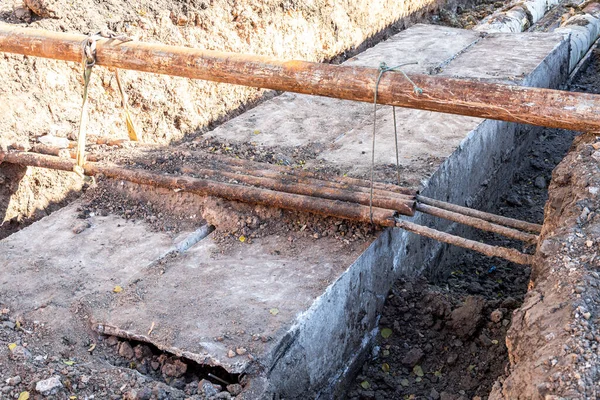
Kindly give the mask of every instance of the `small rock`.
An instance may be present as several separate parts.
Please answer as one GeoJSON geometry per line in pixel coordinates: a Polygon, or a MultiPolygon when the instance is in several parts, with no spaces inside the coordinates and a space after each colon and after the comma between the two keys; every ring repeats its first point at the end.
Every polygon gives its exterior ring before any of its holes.
{"type": "Polygon", "coordinates": [[[10,321],[5,321],[0,324],[0,328],[4,328],[12,330],[14,330],[14,329],[16,325],[14,322],[10,321]]]}
{"type": "Polygon", "coordinates": [[[235,396],[239,395],[242,391],[242,386],[238,384],[229,384],[231,385],[227,385],[226,389],[231,395],[235,396]]]}
{"type": "Polygon", "coordinates": [[[582,314],[585,319],[588,320],[591,318],[591,313],[587,312],[586,312],[582,314]]]}
{"type": "Polygon", "coordinates": [[[229,400],[231,399],[231,394],[225,391],[217,394],[214,398],[214,399],[218,399],[229,400]]]}
{"type": "Polygon", "coordinates": [[[422,358],[424,354],[422,350],[419,348],[413,348],[403,357],[402,362],[403,364],[412,368],[413,367],[419,363],[419,362],[422,358]]]}
{"type": "Polygon", "coordinates": [[[91,224],[87,221],[79,221],[77,222],[76,222],[72,229],[72,232],[75,234],[79,234],[91,227],[91,224]]]}
{"type": "Polygon", "coordinates": [[[122,341],[119,347],[118,353],[120,356],[125,358],[129,360],[133,359],[134,355],[134,352],[131,346],[128,341],[122,341]]]}
{"type": "Polygon", "coordinates": [[[38,16],[45,18],[59,18],[60,16],[55,9],[57,5],[55,1],[41,0],[24,0],[25,6],[38,16]]]}
{"type": "Polygon", "coordinates": [[[440,395],[436,390],[435,388],[432,388],[430,392],[430,398],[434,400],[438,400],[440,399],[440,395]]]}
{"type": "Polygon", "coordinates": [[[489,347],[493,344],[491,340],[488,336],[483,333],[479,336],[479,340],[481,344],[485,347],[489,347]]]}
{"type": "Polygon", "coordinates": [[[543,176],[539,176],[535,178],[534,184],[535,186],[541,189],[545,188],[546,186],[546,181],[544,177],[543,176]]]}
{"type": "Polygon", "coordinates": [[[507,297],[501,304],[501,308],[514,309],[518,307],[519,307],[519,301],[512,297],[507,297]]]}
{"type": "Polygon", "coordinates": [[[118,338],[115,336],[109,336],[106,340],[106,344],[110,346],[114,346],[118,344],[119,342],[118,338]]]}
{"type": "Polygon", "coordinates": [[[458,398],[458,396],[448,392],[444,391],[443,390],[440,394],[440,400],[457,400],[458,398]]]}
{"type": "Polygon", "coordinates": [[[7,385],[11,386],[15,386],[19,384],[22,380],[20,376],[16,376],[11,378],[10,378],[6,380],[7,385]]]}
{"type": "Polygon", "coordinates": [[[497,323],[501,321],[503,317],[504,316],[502,311],[498,309],[495,309],[490,315],[490,320],[495,323],[497,323]]]}
{"type": "Polygon", "coordinates": [[[22,346],[16,346],[15,348],[11,350],[11,355],[10,355],[12,359],[28,359],[32,357],[32,355],[30,351],[26,348],[22,346]]]}
{"type": "Polygon", "coordinates": [[[16,18],[30,22],[31,18],[32,17],[31,12],[28,8],[24,7],[19,7],[14,10],[15,16],[16,18]]]}
{"type": "Polygon", "coordinates": [[[215,396],[218,392],[218,390],[214,387],[212,383],[204,379],[198,383],[198,393],[207,397],[215,396]]]}
{"type": "Polygon", "coordinates": [[[474,334],[481,320],[484,301],[481,297],[469,296],[466,299],[464,304],[452,311],[451,316],[450,326],[457,335],[464,338],[468,338],[474,334]]]}
{"type": "Polygon", "coordinates": [[[187,370],[187,364],[177,359],[171,363],[165,363],[160,371],[166,376],[173,377],[180,377],[184,375],[187,370]]]}
{"type": "Polygon", "coordinates": [[[152,391],[149,387],[145,387],[141,389],[140,389],[137,394],[136,400],[150,400],[152,396],[152,391]]]}
{"type": "Polygon", "coordinates": [[[65,149],[69,147],[69,140],[66,138],[56,137],[52,135],[44,135],[46,136],[39,137],[38,140],[41,143],[45,145],[58,148],[65,149]]]}
{"type": "Polygon", "coordinates": [[[44,380],[42,380],[37,382],[35,387],[36,391],[44,395],[54,394],[63,386],[60,380],[59,376],[53,376],[49,378],[44,380]]]}
{"type": "Polygon", "coordinates": [[[230,349],[228,352],[228,354],[227,354],[229,358],[234,358],[236,356],[236,352],[234,352],[234,351],[230,349]]]}
{"type": "Polygon", "coordinates": [[[523,205],[519,198],[514,194],[511,194],[505,198],[505,202],[509,205],[512,206],[519,207],[523,205]]]}
{"type": "Polygon", "coordinates": [[[236,349],[236,353],[239,355],[243,355],[247,353],[247,350],[246,349],[242,347],[243,348],[238,348],[236,349]]]}
{"type": "Polygon", "coordinates": [[[152,351],[148,346],[144,345],[138,345],[133,348],[135,358],[138,360],[142,360],[144,358],[149,357],[152,355],[152,351]]]}
{"type": "Polygon", "coordinates": [[[446,361],[448,365],[452,365],[457,361],[458,357],[459,356],[455,353],[450,353],[448,356],[447,361],[446,361]]]}

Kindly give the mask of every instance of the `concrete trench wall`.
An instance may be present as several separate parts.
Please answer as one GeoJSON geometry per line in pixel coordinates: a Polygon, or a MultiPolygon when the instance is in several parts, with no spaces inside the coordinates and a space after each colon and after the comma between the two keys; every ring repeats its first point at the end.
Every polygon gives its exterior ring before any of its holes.
{"type": "MultiPolygon", "coordinates": [[[[377,329],[378,316],[393,281],[401,276],[425,273],[443,274],[443,259],[447,246],[397,229],[388,229],[347,269],[345,273],[320,296],[310,308],[298,318],[296,324],[289,330],[268,364],[272,364],[260,389],[249,394],[250,399],[262,390],[276,398],[338,398],[343,392],[353,371],[361,366],[377,329]],[[332,371],[338,371],[337,375],[332,378],[332,371]]],[[[519,158],[540,129],[511,123],[484,120],[462,142],[455,152],[442,163],[423,188],[422,193],[427,196],[460,204],[485,207],[485,203],[500,194],[511,180],[519,158]]],[[[568,72],[568,42],[562,41],[551,53],[521,84],[529,86],[556,87],[566,79],[568,72]]],[[[415,222],[452,232],[454,225],[421,214],[413,218],[415,222]]],[[[457,233],[465,233],[461,228],[457,233]]]]}

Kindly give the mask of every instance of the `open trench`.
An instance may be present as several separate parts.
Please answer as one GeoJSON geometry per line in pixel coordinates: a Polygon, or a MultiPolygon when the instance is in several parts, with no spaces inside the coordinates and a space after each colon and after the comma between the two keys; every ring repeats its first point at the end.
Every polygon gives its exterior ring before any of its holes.
{"type": "MultiPolygon", "coordinates": [[[[497,378],[505,374],[509,356],[504,343],[513,310],[519,307],[528,288],[530,269],[525,267],[467,252],[458,252],[444,264],[445,275],[426,276],[415,280],[403,279],[395,283],[389,295],[379,322],[380,330],[369,361],[364,365],[347,391],[348,398],[388,399],[393,398],[430,398],[435,399],[486,398],[497,378]]],[[[543,130],[521,162],[510,191],[487,205],[487,211],[518,219],[542,223],[544,206],[552,170],[567,152],[575,133],[556,130],[543,130]]],[[[210,381],[209,371],[185,359],[178,359],[153,347],[135,341],[131,342],[110,338],[105,350],[113,365],[138,371],[150,379],[160,381],[193,395],[199,393],[198,379],[205,378],[210,381]],[[189,371],[181,372],[181,363],[189,363],[189,371]],[[136,350],[143,355],[130,354],[129,349],[136,350]],[[118,356],[110,354],[111,346],[118,356]]],[[[573,84],[575,89],[595,90],[597,83],[589,78],[598,67],[597,58],[593,57],[593,64],[573,84]]],[[[473,233],[474,239],[501,246],[514,246],[519,244],[489,234],[473,233]]],[[[238,377],[219,371],[211,371],[232,383],[237,383],[238,377]]],[[[8,227],[4,234],[10,234],[16,227],[8,227]]],[[[211,382],[218,384],[218,377],[211,382]]]]}
{"type": "MultiPolygon", "coordinates": [[[[530,286],[531,268],[461,250],[444,264],[445,276],[425,276],[414,279],[402,279],[396,282],[388,295],[379,323],[380,330],[370,356],[358,373],[347,393],[349,399],[486,399],[499,379],[507,376],[510,369],[506,337],[514,311],[520,307],[530,286]]],[[[552,172],[568,152],[578,132],[545,128],[538,136],[520,161],[509,191],[486,205],[490,212],[526,221],[542,224],[552,172]]],[[[568,90],[600,93],[600,82],[597,77],[600,66],[600,52],[594,50],[588,65],[569,86],[568,90]]],[[[474,239],[502,246],[523,246],[519,243],[484,232],[472,232],[474,239]]]]}

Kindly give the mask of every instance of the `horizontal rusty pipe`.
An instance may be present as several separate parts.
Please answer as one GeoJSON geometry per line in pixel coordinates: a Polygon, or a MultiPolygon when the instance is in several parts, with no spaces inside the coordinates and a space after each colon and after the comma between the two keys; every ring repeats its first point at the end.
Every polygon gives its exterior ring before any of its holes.
{"type": "Polygon", "coordinates": [[[502,235],[506,237],[522,241],[532,245],[538,242],[538,236],[511,228],[489,222],[484,220],[435,207],[420,203],[418,203],[415,210],[438,217],[482,230],[502,235]]]}
{"type": "MultiPolygon", "coordinates": [[[[123,43],[117,40],[110,39],[97,41],[97,65],[256,87],[372,103],[379,73],[379,68],[324,64],[301,61],[283,61],[264,56],[246,55],[132,41],[123,43]]],[[[486,82],[478,80],[425,75],[409,75],[410,79],[423,91],[417,91],[402,73],[388,72],[382,76],[378,86],[377,100],[381,104],[550,127],[584,131],[600,131],[600,95],[562,91],[486,82]]],[[[81,63],[82,43],[87,36],[20,27],[8,24],[0,24],[0,52],[5,52],[81,63]]]]}
{"type": "Polygon", "coordinates": [[[424,204],[440,208],[464,215],[473,217],[521,230],[531,232],[540,233],[542,229],[542,225],[527,222],[480,211],[433,199],[418,195],[417,196],[417,201],[424,204]]]}
{"type": "Polygon", "coordinates": [[[532,263],[533,256],[522,253],[514,249],[490,245],[467,239],[453,235],[430,228],[404,220],[396,220],[396,227],[424,236],[434,239],[441,242],[476,251],[490,257],[499,257],[518,264],[528,265],[532,263]]]}
{"type": "MultiPolygon", "coordinates": [[[[206,153],[201,153],[205,156],[211,158],[220,163],[219,165],[238,171],[253,170],[252,174],[259,176],[274,177],[276,173],[292,176],[299,182],[311,184],[322,185],[326,182],[329,186],[339,188],[346,188],[350,186],[366,193],[370,193],[371,181],[357,178],[329,174],[326,181],[317,173],[297,168],[288,167],[275,164],[267,164],[269,169],[265,169],[266,164],[259,162],[249,160],[234,158],[216,154],[206,153]]],[[[390,195],[383,192],[392,192],[405,195],[411,198],[415,196],[418,191],[393,184],[375,181],[373,183],[374,191],[381,191],[379,194],[383,196],[390,195]]]]}
{"type": "MultiPolygon", "coordinates": [[[[242,183],[282,192],[298,194],[327,199],[358,203],[364,205],[370,205],[370,195],[366,193],[356,192],[350,189],[340,189],[306,184],[294,182],[286,182],[285,179],[275,179],[258,176],[235,173],[211,169],[197,169],[196,173],[204,176],[231,179],[235,180],[242,183]]],[[[389,209],[400,212],[399,213],[405,215],[410,215],[414,214],[415,198],[391,197],[385,197],[374,195],[372,201],[372,206],[389,209]]]]}
{"type": "MultiPolygon", "coordinates": [[[[295,211],[302,211],[322,215],[357,221],[365,223],[371,222],[381,226],[394,226],[394,218],[397,214],[396,211],[373,207],[373,215],[371,220],[369,207],[354,203],[280,192],[271,190],[225,183],[204,179],[185,177],[167,176],[136,169],[126,169],[116,166],[100,163],[88,162],[83,167],[84,173],[90,176],[103,175],[109,178],[125,180],[135,183],[185,191],[201,195],[219,197],[230,200],[262,205],[295,211]]],[[[17,164],[68,171],[72,171],[76,164],[69,160],[56,157],[24,152],[0,152],[0,161],[17,164]]]]}
{"type": "MultiPolygon", "coordinates": [[[[31,152],[40,154],[57,156],[62,157],[64,154],[65,158],[67,156],[73,159],[76,159],[76,152],[69,149],[61,148],[50,146],[43,144],[34,144],[31,148],[31,152]]],[[[89,161],[99,161],[98,157],[89,153],[85,158],[89,161]]]]}

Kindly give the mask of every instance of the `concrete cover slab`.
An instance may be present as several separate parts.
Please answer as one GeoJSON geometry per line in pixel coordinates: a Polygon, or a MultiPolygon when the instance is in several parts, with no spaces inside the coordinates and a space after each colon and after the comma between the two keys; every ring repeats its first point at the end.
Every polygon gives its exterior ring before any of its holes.
{"type": "MultiPolygon", "coordinates": [[[[173,244],[173,238],[146,230],[142,224],[126,224],[112,217],[97,218],[93,227],[76,236],[71,231],[77,212],[71,206],[0,242],[0,264],[7,273],[0,278],[0,293],[38,318],[40,303],[50,304],[66,318],[69,308],[83,297],[93,319],[144,336],[154,321],[155,327],[150,339],[165,348],[177,348],[198,361],[222,365],[234,372],[244,371],[254,359],[264,379],[256,378],[248,390],[248,398],[259,398],[269,391],[287,398],[331,397],[348,367],[359,360],[376,329],[377,316],[393,280],[403,273],[416,274],[440,254],[441,245],[395,229],[386,230],[367,248],[349,248],[332,253],[327,238],[312,241],[295,253],[285,237],[270,236],[247,244],[238,243],[224,255],[214,252],[210,237],[178,257],[162,257],[173,244]],[[121,297],[110,292],[117,283],[126,289],[121,297]],[[249,354],[228,356],[229,350],[244,348],[249,354]],[[15,292],[12,279],[24,282],[15,292]],[[47,281],[37,288],[41,277],[47,281]]],[[[427,195],[461,204],[486,197],[486,193],[503,185],[511,174],[507,166],[531,137],[531,129],[512,124],[405,109],[398,111],[404,184],[422,188],[427,195]]],[[[487,35],[443,27],[417,25],[349,60],[349,64],[377,66],[383,60],[389,65],[418,60],[420,64],[405,67],[407,71],[429,72],[440,66],[442,74],[515,81],[530,85],[553,86],[562,80],[568,63],[568,47],[561,35],[487,35]]],[[[206,136],[230,142],[255,142],[260,146],[298,146],[318,143],[321,150],[315,163],[333,164],[358,176],[369,171],[372,105],[291,94],[284,94],[220,126],[206,136]]],[[[395,162],[390,108],[378,111],[377,152],[376,163],[381,170],[395,162]]],[[[417,215],[414,221],[445,229],[450,225],[417,215]]]]}

